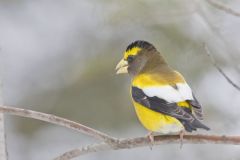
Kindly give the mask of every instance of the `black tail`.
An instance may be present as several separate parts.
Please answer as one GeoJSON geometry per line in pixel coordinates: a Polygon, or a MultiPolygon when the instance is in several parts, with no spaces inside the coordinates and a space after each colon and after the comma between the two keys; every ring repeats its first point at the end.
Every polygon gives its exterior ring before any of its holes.
{"type": "Polygon", "coordinates": [[[197,128],[201,128],[206,130],[210,130],[210,128],[203,124],[203,123],[196,119],[194,119],[194,121],[190,124],[196,127],[197,128]]]}
{"type": "Polygon", "coordinates": [[[207,130],[210,130],[210,128],[205,125],[198,120],[196,119],[195,119],[192,121],[180,120],[184,127],[186,131],[190,132],[195,131],[199,128],[207,130]]]}
{"type": "Polygon", "coordinates": [[[178,119],[183,125],[186,131],[190,132],[195,131],[199,128],[207,130],[210,130],[210,128],[205,125],[200,121],[193,115],[192,114],[192,111],[188,108],[184,108],[185,111],[190,114],[190,116],[191,114],[193,118],[194,119],[189,121],[189,120],[178,119]]]}

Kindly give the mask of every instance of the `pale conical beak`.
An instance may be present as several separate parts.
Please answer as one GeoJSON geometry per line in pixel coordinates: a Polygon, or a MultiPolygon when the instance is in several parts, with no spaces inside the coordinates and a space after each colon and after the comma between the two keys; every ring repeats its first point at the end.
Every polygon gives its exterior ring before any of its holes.
{"type": "Polygon", "coordinates": [[[128,62],[123,59],[117,64],[117,65],[115,69],[116,69],[117,73],[116,71],[116,74],[128,73],[128,62]]]}

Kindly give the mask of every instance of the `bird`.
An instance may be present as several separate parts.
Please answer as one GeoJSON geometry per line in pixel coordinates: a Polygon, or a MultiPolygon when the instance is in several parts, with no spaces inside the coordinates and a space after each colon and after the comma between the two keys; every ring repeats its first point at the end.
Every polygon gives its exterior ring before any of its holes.
{"type": "Polygon", "coordinates": [[[154,133],[158,133],[163,135],[170,134],[179,134],[181,146],[183,142],[183,135],[187,132],[195,131],[198,129],[210,130],[210,128],[203,123],[203,110],[201,104],[199,103],[190,87],[187,83],[182,75],[177,71],[170,67],[164,58],[154,45],[144,40],[138,40],[129,44],[124,52],[123,57],[117,65],[116,68],[116,74],[128,73],[131,78],[131,86],[130,92],[135,110],[138,118],[141,123],[148,131],[147,137],[148,137],[152,145],[154,144],[154,133]]]}

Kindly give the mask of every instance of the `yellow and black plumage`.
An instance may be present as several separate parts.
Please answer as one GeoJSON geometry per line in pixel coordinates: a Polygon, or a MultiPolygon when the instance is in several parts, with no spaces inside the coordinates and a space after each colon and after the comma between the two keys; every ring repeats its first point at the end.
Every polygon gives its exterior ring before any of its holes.
{"type": "Polygon", "coordinates": [[[157,132],[165,134],[182,132],[184,130],[191,132],[201,128],[206,130],[210,129],[200,121],[203,119],[202,107],[201,106],[193,94],[191,89],[186,82],[182,75],[178,72],[172,69],[166,62],[162,56],[153,45],[145,41],[135,41],[128,46],[124,54],[123,58],[116,67],[117,73],[129,73],[132,79],[131,92],[133,103],[138,117],[143,126],[151,132],[157,132]]]}

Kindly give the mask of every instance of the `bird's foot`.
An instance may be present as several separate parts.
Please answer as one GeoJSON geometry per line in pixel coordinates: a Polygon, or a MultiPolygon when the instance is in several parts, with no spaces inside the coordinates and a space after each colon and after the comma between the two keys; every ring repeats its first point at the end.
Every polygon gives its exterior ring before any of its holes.
{"type": "Polygon", "coordinates": [[[180,149],[182,149],[183,143],[183,139],[185,132],[186,131],[182,130],[179,132],[180,140],[180,149]]]}
{"type": "Polygon", "coordinates": [[[150,148],[152,151],[152,148],[154,144],[154,139],[153,132],[149,132],[147,135],[148,140],[149,138],[150,144],[150,148]]]}

